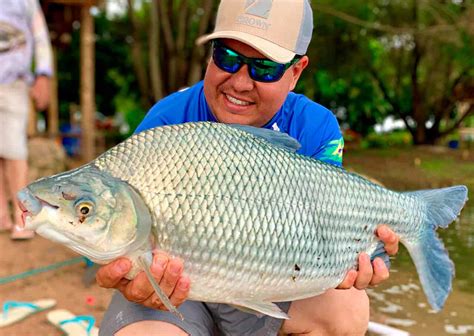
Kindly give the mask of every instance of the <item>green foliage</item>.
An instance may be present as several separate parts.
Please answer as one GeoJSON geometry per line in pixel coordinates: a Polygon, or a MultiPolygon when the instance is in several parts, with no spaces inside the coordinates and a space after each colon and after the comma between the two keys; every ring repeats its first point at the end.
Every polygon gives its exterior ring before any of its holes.
{"type": "Polygon", "coordinates": [[[464,120],[464,122],[465,127],[474,127],[474,113],[473,115],[471,115],[467,118],[464,120]]]}
{"type": "MultiPolygon", "coordinates": [[[[303,73],[296,90],[334,111],[344,128],[350,128],[365,136],[371,134],[375,125],[391,115],[413,121],[412,128],[424,128],[427,121],[431,121],[432,129],[426,129],[425,136],[435,138],[455,124],[460,115],[453,98],[454,84],[474,79],[474,36],[467,23],[472,22],[473,3],[468,1],[391,1],[369,0],[363,1],[319,0],[312,2],[315,26],[312,42],[307,53],[310,58],[310,65],[303,73]],[[418,121],[414,116],[414,83],[418,86],[420,96],[418,121]],[[413,74],[415,45],[421,57],[413,74]]],[[[127,13],[122,17],[109,18],[101,11],[95,18],[96,44],[96,109],[108,117],[120,113],[133,130],[144,114],[139,103],[153,96],[150,92],[142,94],[133,65],[131,49],[133,29],[127,13]]],[[[160,35],[158,41],[150,41],[151,1],[137,1],[134,16],[137,21],[138,39],[142,45],[141,59],[148,76],[145,80],[149,90],[151,78],[149,43],[159,43],[158,58],[160,62],[163,93],[168,94],[176,89],[189,84],[192,59],[198,60],[203,56],[195,46],[200,23],[209,11],[204,10],[204,1],[196,0],[190,1],[174,0],[161,4],[166,12],[160,15],[160,35]],[[165,17],[169,19],[170,27],[168,44],[162,29],[165,17]]],[[[79,52],[79,30],[75,30],[69,48],[58,50],[58,66],[60,113],[62,120],[69,120],[69,103],[79,104],[80,57],[79,52]]],[[[376,145],[385,141],[369,140],[376,145]]],[[[218,1],[214,1],[212,5],[215,12],[218,1]]],[[[199,71],[194,71],[194,81],[199,75],[199,71]]],[[[464,124],[469,126],[469,118],[464,124]]]]}
{"type": "MultiPolygon", "coordinates": [[[[107,116],[115,115],[117,106],[116,101],[126,97],[130,100],[138,101],[139,94],[136,81],[131,62],[131,56],[129,51],[128,32],[124,19],[109,20],[104,13],[100,13],[95,18],[96,41],[95,46],[95,79],[96,109],[107,116]]],[[[69,121],[69,107],[71,103],[79,104],[80,70],[80,29],[73,30],[71,43],[67,48],[58,50],[58,74],[60,106],[60,117],[63,122],[69,121]]]]}
{"type": "Polygon", "coordinates": [[[137,97],[130,96],[130,91],[134,90],[129,86],[130,82],[128,78],[128,75],[120,72],[116,69],[108,69],[108,77],[117,85],[118,91],[113,99],[113,104],[115,113],[121,115],[123,120],[128,127],[123,135],[126,137],[130,136],[144,117],[146,113],[143,109],[137,97]]]}
{"type": "Polygon", "coordinates": [[[468,1],[451,2],[437,1],[422,2],[414,1],[384,1],[374,0],[362,1],[320,0],[312,2],[315,19],[314,37],[308,53],[312,62],[310,66],[313,72],[302,76],[301,83],[297,88],[310,97],[332,109],[345,126],[367,135],[376,123],[390,115],[413,121],[409,123],[413,133],[420,134],[416,143],[432,143],[453,126],[460,116],[453,98],[456,85],[474,79],[474,37],[469,25],[473,19],[473,3],[468,1]]]}
{"type": "Polygon", "coordinates": [[[129,34],[125,19],[110,20],[105,16],[105,12],[95,18],[96,32],[96,77],[97,109],[106,115],[114,115],[117,107],[116,104],[110,104],[119,96],[125,96],[129,99],[138,101],[139,97],[139,93],[136,89],[137,85],[131,62],[131,56],[129,46],[129,34]]]}
{"type": "Polygon", "coordinates": [[[119,96],[115,98],[115,103],[117,107],[117,112],[121,114],[128,128],[124,134],[125,138],[131,135],[138,126],[145,116],[147,112],[143,110],[138,101],[123,96],[119,96]]]}
{"type": "Polygon", "coordinates": [[[315,100],[334,111],[344,127],[349,128],[363,135],[365,135],[372,131],[375,124],[383,121],[383,117],[386,115],[387,105],[376,91],[369,74],[355,69],[350,76],[335,76],[327,70],[320,70],[314,74],[314,84],[315,92],[312,94],[315,100]]]}
{"type": "Polygon", "coordinates": [[[405,131],[393,131],[395,132],[383,133],[372,133],[363,139],[361,145],[362,148],[384,148],[405,147],[413,145],[411,134],[405,131]]]}

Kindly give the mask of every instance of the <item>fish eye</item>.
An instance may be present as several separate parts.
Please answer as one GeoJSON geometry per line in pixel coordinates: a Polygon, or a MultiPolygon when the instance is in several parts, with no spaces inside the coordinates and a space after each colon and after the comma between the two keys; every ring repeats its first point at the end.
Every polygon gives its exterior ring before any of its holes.
{"type": "Polygon", "coordinates": [[[92,213],[93,209],[93,204],[90,202],[81,202],[76,205],[76,210],[78,215],[82,217],[86,217],[90,215],[92,213]]]}

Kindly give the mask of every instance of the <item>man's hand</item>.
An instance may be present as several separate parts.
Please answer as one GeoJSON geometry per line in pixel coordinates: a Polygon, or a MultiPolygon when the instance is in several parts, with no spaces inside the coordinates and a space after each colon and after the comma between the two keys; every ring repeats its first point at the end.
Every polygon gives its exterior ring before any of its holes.
{"type": "Polygon", "coordinates": [[[30,94],[34,102],[35,108],[39,111],[43,111],[48,107],[50,99],[50,81],[48,77],[44,76],[38,76],[35,81],[32,87],[31,86],[30,94]]]}
{"type": "MultiPolygon", "coordinates": [[[[371,264],[370,257],[365,253],[361,253],[358,260],[359,266],[358,271],[354,270],[349,271],[344,280],[336,289],[348,289],[352,287],[359,289],[364,289],[370,286],[375,286],[388,279],[389,277],[389,271],[381,258],[375,258],[371,264]]],[[[399,237],[390,229],[385,225],[381,225],[376,229],[376,234],[385,245],[386,252],[390,255],[395,255],[398,251],[399,237]]]]}
{"type": "MultiPolygon", "coordinates": [[[[150,308],[162,310],[167,310],[156,294],[144,272],[140,272],[133,280],[128,280],[123,277],[131,270],[131,261],[125,258],[120,258],[107,265],[101,267],[98,271],[96,277],[99,286],[106,288],[114,288],[118,290],[130,301],[139,303],[150,308]]],[[[190,285],[190,279],[182,275],[183,269],[183,260],[170,258],[166,253],[159,251],[153,251],[153,261],[150,269],[156,281],[160,286],[163,291],[170,299],[171,303],[175,306],[181,305],[186,299],[189,293],[190,285]]]]}

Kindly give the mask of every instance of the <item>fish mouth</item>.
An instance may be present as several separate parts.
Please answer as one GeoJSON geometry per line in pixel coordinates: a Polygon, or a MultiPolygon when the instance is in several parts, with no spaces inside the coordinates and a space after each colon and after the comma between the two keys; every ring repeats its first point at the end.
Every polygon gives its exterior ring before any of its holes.
{"type": "Polygon", "coordinates": [[[21,218],[22,216],[23,227],[26,226],[29,219],[39,214],[44,207],[49,207],[54,209],[58,209],[59,207],[33,194],[28,188],[24,188],[18,192],[17,197],[18,202],[22,213],[21,218]]]}

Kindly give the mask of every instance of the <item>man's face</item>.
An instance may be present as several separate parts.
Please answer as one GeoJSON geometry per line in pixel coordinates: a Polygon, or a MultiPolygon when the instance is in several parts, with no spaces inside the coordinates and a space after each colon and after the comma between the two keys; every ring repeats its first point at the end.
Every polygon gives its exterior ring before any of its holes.
{"type": "MultiPolygon", "coordinates": [[[[211,58],[208,65],[204,79],[204,91],[206,99],[214,116],[219,122],[249,125],[260,127],[266,124],[278,111],[284,102],[289,92],[293,90],[303,70],[308,65],[308,59],[305,55],[299,62],[292,66],[287,70],[279,81],[270,83],[265,83],[256,81],[249,77],[247,65],[245,63],[238,72],[232,74],[218,68],[211,58]]],[[[249,46],[236,40],[229,39],[225,39],[221,41],[228,47],[245,56],[255,58],[265,58],[261,53],[249,46]]]]}

